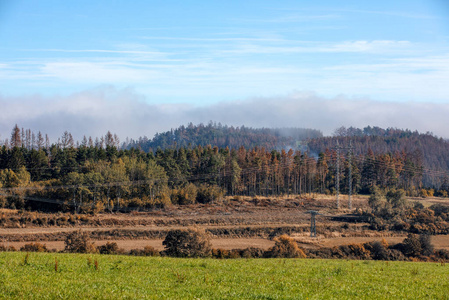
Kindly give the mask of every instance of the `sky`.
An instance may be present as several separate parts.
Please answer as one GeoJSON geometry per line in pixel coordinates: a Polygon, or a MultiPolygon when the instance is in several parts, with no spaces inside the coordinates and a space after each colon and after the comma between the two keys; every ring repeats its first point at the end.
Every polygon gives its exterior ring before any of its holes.
{"type": "Polygon", "coordinates": [[[77,138],[103,135],[109,130],[124,138],[151,137],[156,133],[187,124],[214,121],[233,126],[272,127],[300,127],[320,129],[327,135],[340,126],[372,126],[406,128],[449,138],[449,2],[445,0],[309,1],[154,1],[94,1],[0,0],[0,140],[8,139],[14,125],[46,133],[54,140],[67,130],[77,138]]]}

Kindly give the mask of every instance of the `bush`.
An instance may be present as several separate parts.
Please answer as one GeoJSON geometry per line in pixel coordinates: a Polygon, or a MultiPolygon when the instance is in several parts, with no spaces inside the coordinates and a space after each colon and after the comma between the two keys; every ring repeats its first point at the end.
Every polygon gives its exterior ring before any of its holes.
{"type": "Polygon", "coordinates": [[[48,252],[46,245],[37,242],[35,243],[28,243],[21,247],[20,250],[20,251],[27,252],[48,252]]]}
{"type": "Polygon", "coordinates": [[[370,252],[361,244],[350,244],[348,246],[350,253],[350,255],[348,255],[352,258],[361,259],[369,259],[370,257],[370,252]]]}
{"type": "Polygon", "coordinates": [[[295,258],[305,258],[306,256],[303,250],[299,248],[295,240],[287,235],[282,235],[278,238],[274,238],[275,244],[266,254],[270,257],[295,258]]]}
{"type": "Polygon", "coordinates": [[[365,248],[364,245],[360,244],[349,244],[347,245],[341,245],[337,247],[333,247],[332,250],[332,257],[337,258],[362,259],[367,259],[371,258],[371,254],[370,251],[365,248]]]}
{"type": "Polygon", "coordinates": [[[437,250],[436,250],[434,254],[437,259],[443,259],[441,260],[449,261],[449,251],[445,249],[439,249],[437,250]]]}
{"type": "Polygon", "coordinates": [[[434,247],[431,243],[430,235],[423,234],[419,236],[414,234],[409,234],[405,240],[402,243],[398,245],[399,250],[400,250],[407,256],[411,257],[428,256],[432,255],[434,251],[434,247]]]}
{"type": "Polygon", "coordinates": [[[421,254],[425,256],[429,256],[433,254],[434,252],[434,247],[431,242],[431,236],[427,234],[422,234],[419,236],[419,240],[421,245],[421,250],[422,248],[421,254]]]}
{"type": "Polygon", "coordinates": [[[387,201],[392,204],[393,207],[396,208],[403,208],[407,203],[407,201],[405,197],[405,191],[401,189],[397,189],[399,190],[391,190],[387,192],[386,197],[387,201]]]}
{"type": "Polygon", "coordinates": [[[186,186],[174,191],[173,197],[173,201],[171,202],[176,203],[182,205],[193,204],[196,202],[198,191],[197,193],[197,188],[194,184],[190,183],[186,185],[186,186]]]}
{"type": "Polygon", "coordinates": [[[215,185],[202,184],[198,187],[196,199],[198,203],[208,203],[219,200],[222,200],[224,193],[223,189],[215,185]]]}
{"type": "Polygon", "coordinates": [[[225,249],[217,248],[218,249],[214,249],[216,248],[212,249],[212,253],[211,253],[213,258],[217,258],[222,259],[231,257],[230,256],[230,251],[225,249]]]}
{"type": "Polygon", "coordinates": [[[402,252],[396,249],[389,249],[388,252],[389,260],[396,261],[406,261],[407,259],[402,252]]]}
{"type": "Polygon", "coordinates": [[[383,192],[376,186],[372,188],[371,194],[368,200],[368,204],[374,212],[380,209],[382,205],[385,201],[385,196],[383,192]]]}
{"type": "Polygon", "coordinates": [[[101,254],[118,254],[123,253],[123,250],[119,249],[119,248],[116,242],[107,242],[106,244],[99,246],[97,246],[97,251],[101,254]]]}
{"type": "Polygon", "coordinates": [[[367,250],[370,251],[372,259],[377,260],[387,260],[389,259],[389,255],[387,249],[383,243],[378,241],[374,241],[374,242],[367,243],[364,245],[367,250]]]}
{"type": "Polygon", "coordinates": [[[2,244],[0,244],[0,250],[1,252],[10,251],[16,251],[16,248],[12,246],[6,246],[2,244]]]}
{"type": "Polygon", "coordinates": [[[421,255],[422,249],[420,241],[417,235],[413,234],[409,234],[404,240],[401,245],[403,246],[400,250],[405,254],[403,255],[417,257],[421,255]]]}
{"type": "Polygon", "coordinates": [[[165,246],[164,254],[168,256],[181,257],[205,257],[210,256],[211,252],[211,245],[209,236],[203,231],[198,229],[192,229],[182,230],[176,229],[178,230],[170,230],[162,244],[165,246]]]}
{"type": "Polygon", "coordinates": [[[140,256],[160,256],[160,253],[154,247],[150,246],[146,246],[142,249],[132,249],[129,254],[131,255],[140,256]]]}
{"type": "Polygon", "coordinates": [[[240,256],[243,258],[260,258],[264,257],[265,253],[266,252],[262,249],[254,247],[248,247],[248,248],[241,250],[241,252],[240,256]]]}
{"type": "Polygon", "coordinates": [[[448,197],[448,192],[445,190],[438,190],[435,194],[435,196],[446,198],[448,197]]]}
{"type": "Polygon", "coordinates": [[[89,236],[87,232],[83,232],[80,230],[71,233],[67,235],[65,242],[65,252],[78,253],[95,253],[96,249],[94,245],[90,240],[89,236]]]}

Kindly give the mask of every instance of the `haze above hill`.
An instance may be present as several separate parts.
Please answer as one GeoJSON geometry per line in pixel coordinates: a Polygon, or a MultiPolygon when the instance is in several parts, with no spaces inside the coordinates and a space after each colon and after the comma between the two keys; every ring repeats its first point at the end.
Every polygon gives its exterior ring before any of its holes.
{"type": "Polygon", "coordinates": [[[342,96],[327,98],[311,93],[297,92],[282,96],[251,98],[240,101],[230,101],[201,106],[186,104],[151,104],[145,101],[145,97],[129,89],[118,90],[112,87],[102,87],[67,96],[50,97],[30,96],[11,99],[0,95],[0,141],[8,138],[15,123],[22,127],[47,133],[54,142],[65,131],[71,132],[76,140],[81,140],[84,135],[96,137],[104,135],[108,130],[116,134],[123,140],[127,137],[136,139],[141,136],[151,137],[157,132],[164,132],[190,122],[197,124],[202,123],[207,124],[210,120],[230,126],[244,126],[258,128],[294,127],[301,128],[312,128],[320,130],[326,135],[330,135],[339,126],[354,127],[378,126],[384,128],[406,128],[423,132],[430,132],[448,139],[449,125],[447,118],[449,114],[449,103],[429,103],[415,102],[409,103],[373,101],[367,98],[354,98],[342,96]]]}

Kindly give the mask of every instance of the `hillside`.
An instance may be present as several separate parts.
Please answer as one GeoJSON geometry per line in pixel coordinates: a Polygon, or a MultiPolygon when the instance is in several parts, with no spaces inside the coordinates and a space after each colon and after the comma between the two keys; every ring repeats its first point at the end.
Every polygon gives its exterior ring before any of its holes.
{"type": "MultiPolygon", "coordinates": [[[[341,127],[335,131],[334,136],[317,138],[309,140],[307,144],[311,153],[317,153],[324,152],[328,149],[332,149],[336,146],[338,141],[340,146],[347,149],[352,144],[354,157],[371,153],[376,154],[398,154],[412,156],[415,161],[424,168],[424,173],[423,184],[431,186],[434,185],[441,185],[447,176],[449,169],[449,142],[430,133],[420,133],[416,131],[404,130],[392,128],[384,129],[377,127],[371,127],[369,126],[362,129],[352,127],[348,128],[341,127]]],[[[349,150],[342,150],[345,153],[349,150]]]]}
{"type": "Polygon", "coordinates": [[[207,126],[202,124],[196,125],[190,123],[187,127],[181,126],[166,132],[156,134],[153,139],[142,137],[137,140],[131,140],[125,147],[128,149],[135,148],[139,148],[146,152],[153,152],[160,148],[161,149],[172,148],[177,149],[182,148],[211,145],[213,147],[237,149],[243,146],[246,148],[263,147],[267,149],[279,149],[287,147],[296,147],[297,142],[312,138],[319,138],[323,136],[321,131],[313,129],[297,128],[254,128],[242,126],[240,127],[227,126],[210,122],[207,126]]]}

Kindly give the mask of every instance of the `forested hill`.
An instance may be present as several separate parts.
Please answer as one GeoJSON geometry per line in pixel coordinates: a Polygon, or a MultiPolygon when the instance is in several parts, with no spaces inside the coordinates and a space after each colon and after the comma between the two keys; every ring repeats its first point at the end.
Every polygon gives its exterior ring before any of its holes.
{"type": "Polygon", "coordinates": [[[157,133],[152,140],[145,137],[140,138],[137,140],[132,140],[124,147],[129,148],[139,148],[146,152],[151,152],[155,151],[159,148],[163,149],[172,148],[176,149],[190,147],[210,145],[214,147],[237,149],[243,146],[246,148],[263,147],[267,149],[278,149],[287,147],[292,148],[296,148],[297,142],[313,138],[318,138],[323,136],[321,131],[313,129],[295,128],[277,128],[273,129],[267,128],[252,128],[243,126],[237,127],[211,123],[207,125],[200,124],[194,126],[191,122],[187,127],[183,126],[163,133],[157,133]]]}
{"type": "MultiPolygon", "coordinates": [[[[449,142],[430,133],[423,134],[416,131],[404,130],[391,128],[385,129],[377,127],[366,127],[362,129],[352,127],[348,128],[342,127],[336,130],[333,137],[324,137],[310,140],[308,144],[310,151],[316,153],[324,152],[327,149],[331,149],[335,147],[338,141],[340,146],[347,148],[352,143],[354,155],[365,155],[371,152],[376,154],[387,153],[398,153],[402,152],[412,154],[417,159],[421,161],[424,168],[436,171],[442,171],[447,172],[449,169],[449,142]]],[[[347,152],[347,150],[342,151],[347,152]]]]}

